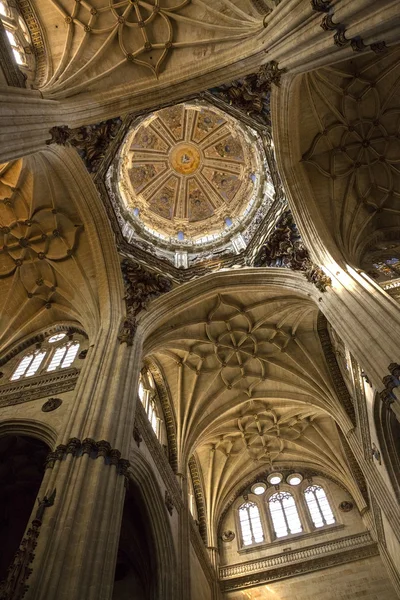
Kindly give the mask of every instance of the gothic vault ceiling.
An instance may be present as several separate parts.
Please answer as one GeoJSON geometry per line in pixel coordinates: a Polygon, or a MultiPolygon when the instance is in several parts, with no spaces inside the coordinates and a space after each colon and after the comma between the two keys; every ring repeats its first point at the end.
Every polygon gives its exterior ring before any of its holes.
{"type": "Polygon", "coordinates": [[[242,292],[217,294],[199,299],[187,312],[184,307],[150,338],[147,357],[161,372],[174,409],[179,465],[195,451],[203,482],[209,527],[213,528],[227,497],[247,479],[260,472],[286,466],[301,465],[319,469],[348,486],[357,497],[341,447],[334,420],[344,421],[328,371],[316,328],[317,308],[314,303],[287,290],[250,293],[242,292]]]}
{"type": "Polygon", "coordinates": [[[166,108],[149,115],[129,132],[121,152],[119,184],[119,190],[126,206],[134,213],[135,223],[157,238],[172,239],[176,243],[183,239],[198,243],[204,240],[210,241],[210,235],[226,237],[231,231],[226,222],[227,218],[230,227],[247,220],[260,200],[261,160],[255,138],[239,122],[215,107],[185,103],[166,108]]]}
{"type": "Polygon", "coordinates": [[[302,116],[299,137],[305,168],[314,190],[314,195],[319,208],[336,242],[350,263],[362,266],[364,254],[368,251],[380,250],[380,243],[397,238],[400,221],[400,135],[399,122],[400,48],[396,47],[384,55],[368,55],[327,68],[313,71],[303,76],[299,92],[298,114],[302,116]]]}
{"type": "Polygon", "coordinates": [[[0,166],[0,347],[57,321],[71,320],[81,322],[86,313],[86,328],[94,320],[93,307],[96,295],[96,285],[88,240],[81,219],[67,188],[68,183],[61,178],[54,167],[54,155],[45,152],[36,154],[0,166]]]}
{"type": "Polygon", "coordinates": [[[199,0],[88,0],[84,2],[72,0],[51,0],[45,4],[36,0],[35,4],[40,20],[46,31],[52,55],[53,71],[43,88],[49,94],[60,96],[74,94],[92,89],[108,90],[117,85],[123,85],[134,77],[137,89],[149,88],[158,83],[157,78],[173,81],[180,77],[192,77],[195,70],[203,72],[208,62],[210,67],[217,57],[222,60],[221,52],[229,60],[234,51],[236,60],[238,49],[245,54],[254,52],[253,40],[257,36],[262,36],[265,30],[264,17],[271,11],[268,6],[261,15],[250,0],[214,0],[212,4],[199,0]],[[243,47],[243,41],[248,41],[248,48],[243,47]]]}

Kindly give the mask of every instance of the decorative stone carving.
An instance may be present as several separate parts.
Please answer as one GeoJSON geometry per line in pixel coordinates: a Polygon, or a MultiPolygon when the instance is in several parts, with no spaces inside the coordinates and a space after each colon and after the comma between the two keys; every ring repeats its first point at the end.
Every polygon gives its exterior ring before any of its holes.
{"type": "Polygon", "coordinates": [[[282,74],[286,72],[286,69],[279,69],[277,61],[271,61],[262,65],[257,73],[249,74],[244,78],[233,82],[228,86],[222,86],[219,88],[215,88],[212,92],[217,94],[227,102],[248,115],[257,115],[262,116],[266,124],[270,124],[269,111],[269,99],[272,85],[279,86],[282,74]]]}
{"type": "MultiPolygon", "coordinates": [[[[322,18],[321,27],[326,31],[335,31],[334,38],[334,43],[340,47],[350,44],[353,50],[359,52],[365,50],[369,46],[364,44],[363,39],[359,36],[349,39],[345,37],[346,27],[341,23],[336,23],[333,21],[334,11],[331,0],[311,0],[311,5],[313,10],[319,12],[328,13],[322,18]]],[[[376,53],[387,52],[386,42],[382,41],[376,43],[370,44],[370,49],[376,53]]]]}
{"type": "Polygon", "coordinates": [[[143,440],[139,430],[135,424],[133,431],[133,437],[136,443],[138,448],[139,448],[141,443],[143,440]]]}
{"type": "Polygon", "coordinates": [[[339,504],[339,509],[343,512],[349,512],[354,508],[354,504],[352,502],[348,501],[344,501],[339,504]]]}
{"type": "Polygon", "coordinates": [[[56,489],[54,489],[50,496],[45,495],[42,500],[38,499],[38,507],[35,518],[32,520],[31,525],[23,539],[11,565],[8,570],[6,579],[0,583],[0,600],[22,600],[28,589],[26,582],[32,572],[32,568],[29,565],[33,562],[35,555],[34,551],[36,547],[45,510],[49,507],[54,505],[56,493],[56,489]]]}
{"type": "Polygon", "coordinates": [[[229,542],[233,541],[235,537],[235,533],[233,531],[229,530],[222,532],[221,538],[223,542],[229,542]]]}
{"type": "Polygon", "coordinates": [[[110,143],[116,136],[121,126],[122,122],[120,118],[115,118],[95,124],[84,126],[75,129],[71,129],[67,126],[57,126],[50,129],[51,139],[47,141],[47,144],[55,143],[64,146],[68,144],[76,148],[90,173],[97,172],[105,156],[110,143]]]}
{"type": "Polygon", "coordinates": [[[122,344],[124,342],[131,346],[136,329],[136,317],[141,311],[146,309],[150,301],[171,290],[172,284],[170,280],[158,274],[149,272],[142,266],[128,259],[124,259],[121,266],[126,292],[125,298],[127,310],[127,316],[122,325],[120,331],[118,338],[122,344]]]}
{"type": "Polygon", "coordinates": [[[116,467],[118,475],[123,475],[126,481],[128,480],[129,460],[121,458],[121,453],[118,449],[113,449],[108,441],[104,440],[96,441],[88,437],[82,441],[77,438],[70,438],[66,445],[61,444],[53,451],[48,454],[45,463],[45,468],[53,468],[56,461],[64,460],[69,453],[74,457],[80,457],[84,454],[88,454],[92,459],[96,459],[102,456],[105,465],[112,465],[116,467]]]}
{"type": "Polygon", "coordinates": [[[330,10],[331,4],[331,0],[311,0],[311,5],[313,10],[319,12],[327,12],[330,10]]]}
{"type": "Polygon", "coordinates": [[[379,554],[377,545],[372,539],[369,532],[366,532],[301,549],[286,551],[278,555],[219,568],[219,575],[223,592],[260,585],[286,577],[312,572],[324,568],[362,559],[371,556],[375,556],[379,554]]]}
{"type": "Polygon", "coordinates": [[[88,349],[86,349],[82,350],[78,355],[78,358],[81,360],[85,359],[87,355],[88,349]]]}
{"type": "Polygon", "coordinates": [[[380,466],[382,463],[381,458],[381,454],[375,443],[372,443],[371,448],[371,452],[373,457],[378,463],[380,466]]]}
{"type": "Polygon", "coordinates": [[[382,381],[385,386],[384,390],[379,393],[379,396],[384,404],[389,408],[395,402],[396,398],[393,389],[400,386],[400,365],[397,363],[391,363],[388,368],[388,369],[391,374],[383,377],[382,381]]]}
{"type": "Polygon", "coordinates": [[[168,490],[165,490],[165,504],[168,511],[170,515],[172,515],[174,506],[174,503],[172,498],[168,490]]]}
{"type": "Polygon", "coordinates": [[[332,284],[331,279],[315,264],[311,260],[307,249],[303,243],[290,211],[287,211],[283,213],[270,237],[265,242],[258,253],[254,261],[254,266],[259,267],[284,267],[303,272],[307,280],[315,285],[321,292],[325,292],[328,286],[332,284]]]}
{"type": "Polygon", "coordinates": [[[42,411],[45,412],[50,412],[56,410],[62,404],[62,400],[59,398],[51,398],[45,402],[42,407],[42,411]]]}

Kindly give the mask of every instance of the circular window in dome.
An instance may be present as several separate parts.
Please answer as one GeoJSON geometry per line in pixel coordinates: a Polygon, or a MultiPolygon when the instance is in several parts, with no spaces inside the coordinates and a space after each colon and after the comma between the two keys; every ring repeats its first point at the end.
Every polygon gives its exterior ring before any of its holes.
{"type": "Polygon", "coordinates": [[[58,333],[60,334],[56,334],[50,337],[48,340],[49,343],[55,343],[65,338],[66,337],[66,333],[58,333]]]}
{"type": "Polygon", "coordinates": [[[265,483],[261,482],[256,482],[251,488],[252,493],[256,494],[257,495],[261,495],[265,492],[266,488],[266,487],[265,483]]]}
{"type": "Polygon", "coordinates": [[[298,485],[302,482],[303,478],[303,476],[299,473],[292,473],[286,478],[286,482],[291,485],[293,486],[297,486],[298,485]]]}
{"type": "Polygon", "coordinates": [[[273,485],[279,485],[283,479],[283,475],[282,474],[278,472],[274,472],[274,473],[269,474],[267,478],[268,482],[272,484],[273,485]]]}
{"type": "Polygon", "coordinates": [[[134,226],[136,232],[141,231],[145,239],[150,239],[160,247],[179,248],[186,247],[190,252],[196,247],[218,243],[231,237],[235,230],[243,229],[260,206],[263,199],[264,163],[265,157],[255,132],[230,115],[212,105],[192,102],[179,104],[159,110],[139,120],[129,131],[121,148],[117,170],[117,188],[128,219],[134,226]]]}

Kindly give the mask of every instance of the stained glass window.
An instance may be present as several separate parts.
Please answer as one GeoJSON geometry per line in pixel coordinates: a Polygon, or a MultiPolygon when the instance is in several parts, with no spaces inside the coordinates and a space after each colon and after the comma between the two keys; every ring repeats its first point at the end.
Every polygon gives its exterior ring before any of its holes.
{"type": "Polygon", "coordinates": [[[321,486],[315,485],[309,485],[304,492],[306,501],[313,523],[316,528],[335,523],[335,519],[325,492],[321,486]]]}
{"type": "Polygon", "coordinates": [[[284,537],[290,534],[300,533],[302,531],[302,527],[293,495],[288,492],[283,491],[273,494],[269,499],[269,508],[271,517],[273,524],[276,537],[279,538],[284,537]]]}
{"type": "Polygon", "coordinates": [[[243,545],[249,545],[255,543],[264,542],[264,537],[259,511],[257,504],[250,502],[246,502],[239,507],[239,518],[241,527],[242,539],[243,545]]]}

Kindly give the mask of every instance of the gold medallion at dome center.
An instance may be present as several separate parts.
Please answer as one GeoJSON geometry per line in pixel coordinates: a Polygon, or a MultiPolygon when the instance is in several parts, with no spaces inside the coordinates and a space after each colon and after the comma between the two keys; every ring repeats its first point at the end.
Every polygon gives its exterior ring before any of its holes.
{"type": "Polygon", "coordinates": [[[200,153],[193,145],[185,143],[175,146],[171,151],[169,159],[172,167],[175,171],[182,175],[189,175],[195,172],[198,168],[200,164],[200,153]]]}

